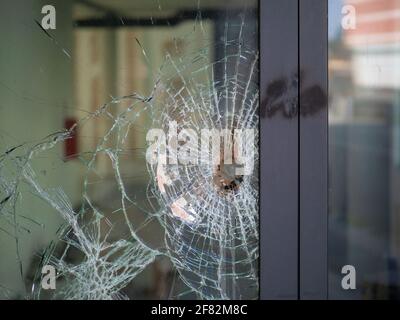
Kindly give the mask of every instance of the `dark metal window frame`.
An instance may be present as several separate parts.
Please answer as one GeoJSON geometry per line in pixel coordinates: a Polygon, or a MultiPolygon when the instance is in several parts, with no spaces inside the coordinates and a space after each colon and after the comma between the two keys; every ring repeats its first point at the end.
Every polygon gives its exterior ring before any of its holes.
{"type": "Polygon", "coordinates": [[[328,206],[328,133],[327,119],[328,115],[327,56],[327,0],[269,0],[260,2],[260,92],[261,96],[260,147],[260,299],[327,299],[327,228],[328,206]]]}

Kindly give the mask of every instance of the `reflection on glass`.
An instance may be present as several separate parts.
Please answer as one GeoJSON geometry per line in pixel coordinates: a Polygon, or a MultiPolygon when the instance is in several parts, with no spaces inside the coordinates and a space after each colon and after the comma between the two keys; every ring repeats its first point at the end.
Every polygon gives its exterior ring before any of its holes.
{"type": "Polygon", "coordinates": [[[331,299],[400,299],[400,119],[400,0],[329,0],[329,90],[330,94],[329,111],[330,197],[329,228],[329,294],[331,299]],[[353,265],[356,271],[356,289],[344,290],[342,286],[342,279],[345,275],[340,272],[345,265],[353,265]]]}

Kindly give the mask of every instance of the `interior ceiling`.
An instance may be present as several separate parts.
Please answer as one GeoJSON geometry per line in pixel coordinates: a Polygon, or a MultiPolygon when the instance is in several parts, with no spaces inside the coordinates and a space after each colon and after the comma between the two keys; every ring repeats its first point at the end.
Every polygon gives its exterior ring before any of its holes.
{"type": "Polygon", "coordinates": [[[181,10],[197,10],[198,6],[202,9],[232,9],[242,7],[246,4],[246,7],[250,8],[257,3],[257,0],[75,0],[76,4],[81,4],[78,10],[75,11],[76,16],[82,16],[103,14],[107,12],[116,14],[120,16],[129,16],[131,17],[147,15],[162,15],[181,10]]]}

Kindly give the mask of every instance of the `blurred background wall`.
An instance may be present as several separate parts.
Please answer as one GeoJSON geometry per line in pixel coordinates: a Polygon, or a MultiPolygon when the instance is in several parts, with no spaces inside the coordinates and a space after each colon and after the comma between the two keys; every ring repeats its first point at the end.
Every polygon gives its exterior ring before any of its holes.
{"type": "MultiPolygon", "coordinates": [[[[0,50],[0,145],[1,149],[39,140],[63,127],[65,118],[73,113],[72,66],[73,62],[36,24],[35,20],[42,21],[41,9],[48,1],[5,0],[1,2],[0,19],[0,35],[2,43],[0,50]]],[[[20,253],[24,273],[28,273],[34,254],[55,237],[55,233],[62,220],[50,210],[40,201],[34,200],[32,195],[23,193],[24,201],[18,202],[19,210],[28,218],[43,223],[45,228],[33,223],[30,233],[21,231],[20,244],[20,253]]],[[[54,148],[54,154],[40,160],[42,169],[52,172],[45,178],[50,185],[63,181],[63,186],[73,202],[78,201],[80,194],[80,185],[79,164],[71,161],[53,170],[54,163],[64,153],[61,145],[54,148]]],[[[0,283],[16,292],[23,293],[23,284],[17,262],[15,239],[0,231],[0,283]]],[[[56,0],[51,2],[57,7],[57,29],[52,33],[57,42],[71,54],[73,45],[72,2],[56,0]]],[[[10,227],[2,225],[5,229],[10,227]]]]}

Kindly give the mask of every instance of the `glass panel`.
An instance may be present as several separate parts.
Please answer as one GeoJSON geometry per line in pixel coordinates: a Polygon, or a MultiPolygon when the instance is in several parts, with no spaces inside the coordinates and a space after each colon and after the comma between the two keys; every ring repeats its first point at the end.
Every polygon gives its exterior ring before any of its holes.
{"type": "Polygon", "coordinates": [[[51,5],[43,7],[40,0],[4,0],[0,14],[0,36],[3,44],[0,50],[0,299],[188,299],[252,299],[258,296],[258,53],[257,1],[189,0],[135,0],[51,1],[51,5]]]}
{"type": "Polygon", "coordinates": [[[331,299],[400,299],[400,195],[400,9],[400,0],[329,0],[329,90],[330,94],[329,114],[330,201],[329,224],[329,294],[331,299]]]}

